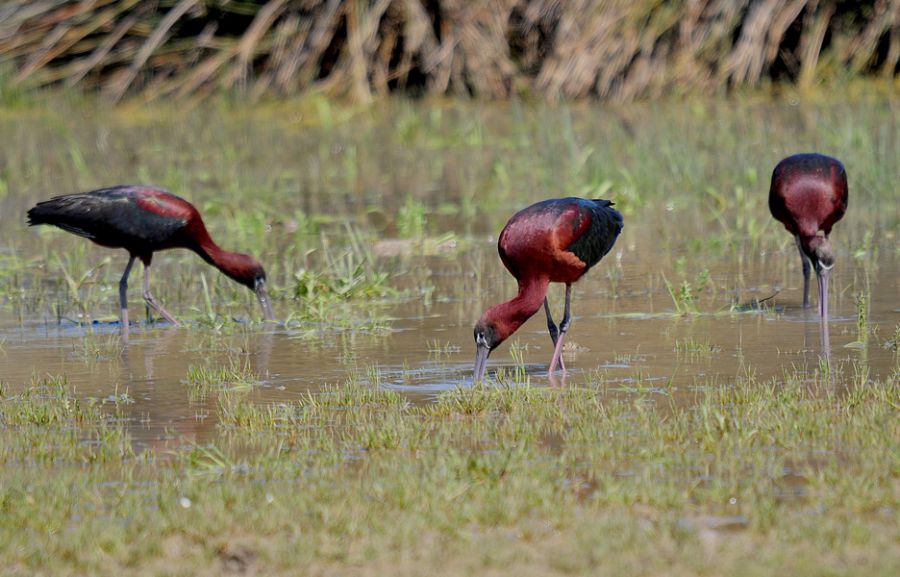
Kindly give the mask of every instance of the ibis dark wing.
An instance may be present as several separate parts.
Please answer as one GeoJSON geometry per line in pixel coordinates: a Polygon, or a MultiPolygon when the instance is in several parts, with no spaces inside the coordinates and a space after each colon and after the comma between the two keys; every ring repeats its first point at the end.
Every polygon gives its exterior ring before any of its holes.
{"type": "Polygon", "coordinates": [[[97,190],[85,193],[58,196],[38,204],[28,211],[28,225],[50,224],[94,241],[105,246],[122,247],[139,254],[144,254],[164,247],[176,237],[186,224],[184,219],[159,215],[144,209],[138,203],[134,190],[127,188],[114,188],[97,190]]]}
{"type": "Polygon", "coordinates": [[[586,264],[588,270],[599,262],[612,248],[623,227],[623,219],[621,213],[614,209],[611,201],[600,199],[590,201],[586,199],[580,203],[582,210],[587,212],[590,219],[589,224],[583,233],[571,243],[567,250],[573,253],[586,264]]]}
{"type": "Polygon", "coordinates": [[[832,181],[833,185],[832,203],[834,208],[821,224],[821,228],[826,235],[830,234],[831,230],[835,223],[842,219],[847,210],[849,197],[846,170],[843,165],[837,159],[833,159],[833,165],[831,169],[833,173],[832,181]]]}

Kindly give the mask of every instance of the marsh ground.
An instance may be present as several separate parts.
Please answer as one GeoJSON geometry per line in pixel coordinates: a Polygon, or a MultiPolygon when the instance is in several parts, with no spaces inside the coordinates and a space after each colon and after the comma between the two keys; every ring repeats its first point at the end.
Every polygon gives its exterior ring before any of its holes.
{"type": "MultiPolygon", "coordinates": [[[[897,574],[898,540],[900,278],[897,103],[888,97],[862,96],[843,102],[737,100],[606,107],[394,101],[355,110],[314,98],[249,110],[227,103],[186,111],[160,107],[106,110],[100,104],[48,95],[32,105],[10,104],[0,111],[0,133],[9,144],[0,153],[0,417],[2,441],[0,565],[10,574],[383,573],[686,574],[897,574]],[[26,229],[23,214],[31,204],[50,195],[127,182],[154,182],[195,202],[220,245],[257,254],[267,265],[281,327],[262,327],[252,295],[186,252],[161,253],[154,261],[156,294],[189,327],[138,326],[126,348],[116,334],[116,283],[127,258],[54,230],[26,229]],[[577,286],[566,382],[550,382],[544,371],[552,349],[542,320],[534,318],[491,358],[492,387],[471,388],[472,325],[483,309],[516,290],[496,256],[495,235],[512,212],[540,198],[568,195],[612,198],[627,222],[614,251],[577,286]],[[825,336],[814,312],[799,308],[802,279],[794,241],[769,217],[766,201],[770,171],[780,157],[808,149],[841,157],[851,178],[850,211],[831,236],[838,252],[831,323],[825,336]]],[[[131,305],[143,317],[136,290],[131,305]]],[[[561,289],[550,300],[560,309],[561,289]]]]}

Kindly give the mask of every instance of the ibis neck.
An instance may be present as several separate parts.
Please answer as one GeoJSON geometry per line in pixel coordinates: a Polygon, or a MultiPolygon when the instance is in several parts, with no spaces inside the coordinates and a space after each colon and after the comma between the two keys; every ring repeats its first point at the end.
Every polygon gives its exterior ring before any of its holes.
{"type": "Polygon", "coordinates": [[[808,255],[813,255],[813,250],[812,246],[813,241],[816,237],[816,234],[801,234],[797,236],[801,250],[808,255]]]}
{"type": "Polygon", "coordinates": [[[545,277],[520,280],[518,293],[513,299],[494,306],[484,313],[484,317],[493,321],[502,340],[506,339],[540,309],[546,296],[549,284],[549,278],[545,277]]]}
{"type": "Polygon", "coordinates": [[[218,246],[204,229],[200,234],[197,234],[198,245],[195,251],[202,258],[207,262],[212,265],[231,278],[235,278],[238,271],[234,259],[240,255],[227,251],[218,246]]]}

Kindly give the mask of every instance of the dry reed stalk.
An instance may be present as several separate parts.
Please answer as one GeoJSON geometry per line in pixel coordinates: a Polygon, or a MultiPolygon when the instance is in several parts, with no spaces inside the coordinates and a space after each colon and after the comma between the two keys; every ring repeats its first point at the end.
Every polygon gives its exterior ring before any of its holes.
{"type": "Polygon", "coordinates": [[[870,74],[896,76],[900,59],[900,0],[867,0],[855,4],[830,0],[390,0],[274,0],[258,3],[229,3],[194,0],[36,0],[10,0],[0,6],[0,67],[11,72],[4,81],[30,88],[60,84],[96,88],[115,101],[130,93],[148,99],[170,96],[195,99],[221,90],[236,91],[254,98],[270,93],[285,95],[315,88],[364,102],[393,90],[499,98],[527,91],[551,100],[591,97],[621,102],[673,92],[714,92],[730,86],[758,84],[768,79],[790,79],[805,87],[830,77],[870,74]]]}
{"type": "Polygon", "coordinates": [[[158,26],[144,44],[126,72],[108,86],[107,92],[113,100],[119,100],[124,94],[149,58],[164,40],[171,27],[199,0],[182,0],[161,20],[158,26]]]}
{"type": "Polygon", "coordinates": [[[813,84],[821,51],[828,25],[836,9],[835,4],[827,3],[822,6],[817,6],[814,14],[804,23],[805,29],[801,46],[801,68],[798,83],[801,87],[807,87],[813,84]]]}

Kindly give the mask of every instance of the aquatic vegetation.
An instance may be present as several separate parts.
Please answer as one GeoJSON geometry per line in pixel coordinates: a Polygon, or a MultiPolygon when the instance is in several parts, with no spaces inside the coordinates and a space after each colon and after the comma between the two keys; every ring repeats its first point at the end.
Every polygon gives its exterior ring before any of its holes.
{"type": "Polygon", "coordinates": [[[400,237],[407,238],[421,238],[425,235],[426,219],[425,206],[421,201],[417,200],[411,196],[407,196],[405,203],[400,208],[397,217],[397,227],[400,237]]]}
{"type": "Polygon", "coordinates": [[[124,351],[124,344],[121,338],[118,334],[109,334],[103,335],[95,333],[88,333],[77,343],[74,354],[83,360],[88,363],[95,362],[101,360],[120,357],[124,351]]]}
{"type": "MultiPolygon", "coordinates": [[[[104,412],[96,399],[85,399],[77,395],[63,376],[48,376],[42,378],[36,377],[27,385],[18,389],[16,393],[0,389],[0,460],[7,467],[16,463],[35,468],[61,461],[76,465],[84,463],[115,462],[121,464],[134,455],[131,439],[122,422],[117,422],[104,412]]],[[[114,399],[112,404],[116,409],[128,400],[127,396],[114,399]]]]}
{"type": "Polygon", "coordinates": [[[348,308],[340,305],[347,301],[389,301],[398,297],[401,292],[391,286],[392,274],[376,261],[369,244],[369,239],[363,237],[354,228],[347,226],[344,240],[347,244],[344,250],[335,250],[325,235],[321,236],[324,265],[316,270],[300,269],[293,274],[291,295],[301,306],[291,312],[288,320],[307,320],[321,322],[339,322],[352,316],[347,314],[348,308]]]}
{"type": "Polygon", "coordinates": [[[194,402],[204,401],[212,391],[234,390],[249,390],[259,382],[259,377],[250,369],[249,362],[245,360],[243,362],[233,356],[228,356],[228,365],[224,364],[209,365],[211,364],[191,365],[187,369],[186,380],[189,386],[189,401],[194,402]]]}
{"type": "Polygon", "coordinates": [[[900,353],[900,323],[894,329],[892,336],[885,342],[885,346],[895,351],[895,353],[900,353]]]}
{"type": "Polygon", "coordinates": [[[664,275],[663,279],[667,290],[675,307],[675,312],[680,315],[696,314],[699,312],[696,303],[696,298],[693,287],[689,281],[683,280],[677,288],[673,286],[664,275]]]}
{"type": "Polygon", "coordinates": [[[869,317],[868,302],[869,298],[867,294],[863,292],[859,292],[854,297],[857,315],[857,332],[858,342],[864,346],[868,343],[869,327],[868,315],[869,317]]]}
{"type": "Polygon", "coordinates": [[[708,339],[705,341],[700,341],[692,337],[684,340],[676,340],[674,351],[678,355],[690,358],[699,358],[708,357],[716,353],[721,352],[721,347],[710,343],[708,339]]]}

